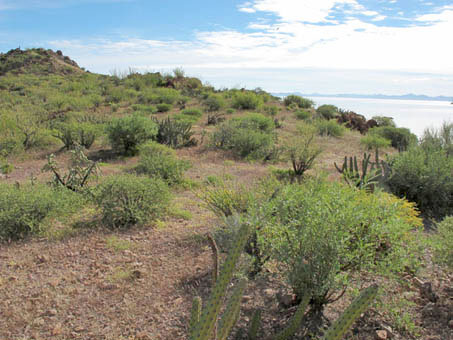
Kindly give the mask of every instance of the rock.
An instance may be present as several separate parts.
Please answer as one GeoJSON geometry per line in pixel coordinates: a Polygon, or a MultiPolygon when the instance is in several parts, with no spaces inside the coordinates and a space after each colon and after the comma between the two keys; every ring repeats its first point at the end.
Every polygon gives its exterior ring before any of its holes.
{"type": "Polygon", "coordinates": [[[252,297],[248,295],[244,295],[242,298],[242,302],[246,303],[250,301],[251,301],[252,297]]]}
{"type": "Polygon", "coordinates": [[[388,335],[386,330],[377,330],[376,333],[376,338],[380,340],[384,340],[388,339],[388,335]]]}
{"type": "Polygon", "coordinates": [[[268,288],[270,289],[265,289],[264,291],[264,295],[268,298],[273,298],[275,297],[277,293],[276,290],[272,289],[268,288]]]}
{"type": "Polygon", "coordinates": [[[450,329],[453,329],[453,319],[451,320],[450,320],[448,324],[450,329]]]}

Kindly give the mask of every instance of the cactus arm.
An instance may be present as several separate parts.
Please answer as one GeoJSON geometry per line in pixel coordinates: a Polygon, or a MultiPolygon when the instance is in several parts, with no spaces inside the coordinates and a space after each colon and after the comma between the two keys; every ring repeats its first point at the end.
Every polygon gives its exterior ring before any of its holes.
{"type": "Polygon", "coordinates": [[[235,240],[221,271],[207,304],[202,313],[200,320],[191,337],[190,340],[209,340],[214,330],[223,302],[226,293],[227,287],[233,276],[234,270],[243,249],[244,248],[249,236],[251,228],[247,224],[243,224],[236,236],[235,240]]]}
{"type": "Polygon", "coordinates": [[[369,306],[375,298],[377,294],[378,290],[377,285],[372,285],[363,291],[358,298],[356,298],[346,310],[335,322],[328,330],[322,339],[323,340],[341,340],[344,335],[347,331],[352,325],[355,321],[369,306]]]}
{"type": "Polygon", "coordinates": [[[295,334],[299,328],[301,324],[302,319],[311,297],[310,294],[305,294],[296,312],[285,329],[275,336],[274,340],[287,340],[295,334]]]}
{"type": "Polygon", "coordinates": [[[257,340],[257,336],[261,321],[261,310],[257,309],[254,314],[252,319],[248,333],[249,340],[257,340]]]}
{"type": "Polygon", "coordinates": [[[193,299],[193,303],[192,305],[190,322],[189,327],[190,337],[193,334],[199,322],[200,318],[202,301],[201,298],[197,296],[193,299]]]}
{"type": "Polygon", "coordinates": [[[231,298],[221,319],[218,326],[217,339],[220,340],[226,340],[232,328],[237,321],[240,313],[241,301],[244,291],[246,287],[246,279],[240,281],[240,282],[235,289],[231,298]]]}

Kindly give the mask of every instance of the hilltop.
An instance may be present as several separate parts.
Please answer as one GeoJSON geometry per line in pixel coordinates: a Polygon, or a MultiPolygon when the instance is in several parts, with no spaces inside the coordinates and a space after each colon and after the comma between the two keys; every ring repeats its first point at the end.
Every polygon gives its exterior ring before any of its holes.
{"type": "Polygon", "coordinates": [[[0,76],[10,72],[14,74],[24,74],[29,73],[38,75],[53,74],[67,74],[86,72],[78,66],[77,63],[67,56],[64,56],[62,52],[58,50],[55,53],[52,49],[35,48],[23,50],[17,48],[0,55],[0,76]]]}

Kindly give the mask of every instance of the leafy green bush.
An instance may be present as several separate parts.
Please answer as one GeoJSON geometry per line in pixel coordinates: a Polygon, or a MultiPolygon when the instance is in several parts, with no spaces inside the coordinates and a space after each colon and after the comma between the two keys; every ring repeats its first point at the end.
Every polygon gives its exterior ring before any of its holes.
{"type": "Polygon", "coordinates": [[[286,154],[291,163],[292,167],[293,175],[298,179],[302,178],[305,172],[313,167],[315,161],[321,152],[321,148],[317,146],[314,140],[316,134],[312,133],[307,134],[299,135],[292,138],[287,141],[285,146],[286,154]]]}
{"type": "Polygon", "coordinates": [[[275,139],[273,133],[275,126],[274,122],[271,118],[258,114],[250,114],[246,116],[234,118],[219,125],[212,135],[211,141],[215,147],[226,150],[230,150],[236,155],[243,158],[260,159],[266,158],[270,153],[273,147],[275,139]]]}
{"type": "Polygon", "coordinates": [[[312,115],[309,111],[302,109],[294,112],[295,117],[300,120],[304,120],[309,119],[312,115]]]}
{"type": "Polygon", "coordinates": [[[153,114],[157,112],[157,110],[156,106],[150,105],[139,104],[136,104],[132,105],[133,110],[140,113],[153,114]]]}
{"type": "Polygon", "coordinates": [[[156,105],[157,111],[158,112],[162,113],[167,112],[171,110],[172,106],[171,104],[164,103],[160,103],[156,105]]]}
{"type": "Polygon", "coordinates": [[[367,135],[360,138],[360,144],[364,146],[367,150],[378,150],[383,148],[390,147],[391,143],[391,141],[385,138],[375,135],[367,135]]]}
{"type": "Polygon", "coordinates": [[[54,126],[54,132],[53,136],[58,139],[62,141],[66,149],[73,149],[77,144],[82,146],[88,149],[92,146],[98,134],[98,128],[93,124],[87,122],[83,123],[73,122],[66,122],[56,123],[54,126]]]}
{"type": "Polygon", "coordinates": [[[421,147],[428,152],[432,152],[441,151],[445,152],[447,156],[453,156],[453,123],[444,122],[439,129],[425,129],[423,136],[420,142],[421,147]]]}
{"type": "Polygon", "coordinates": [[[453,215],[453,158],[448,156],[442,151],[437,151],[433,152],[424,150],[421,146],[417,146],[393,156],[389,163],[391,170],[391,176],[385,181],[389,188],[396,196],[406,198],[410,201],[417,203],[419,209],[425,214],[432,217],[439,218],[448,215],[453,215]]]}
{"type": "Polygon", "coordinates": [[[264,113],[271,116],[276,116],[279,112],[280,111],[278,106],[276,105],[267,105],[263,107],[263,109],[264,113]]]}
{"type": "Polygon", "coordinates": [[[445,265],[451,269],[453,269],[453,216],[448,216],[441,222],[437,224],[437,234],[433,236],[434,240],[434,258],[436,262],[440,263],[445,265]]]}
{"type": "Polygon", "coordinates": [[[32,234],[38,234],[46,230],[43,223],[46,218],[54,217],[60,214],[64,214],[80,207],[80,203],[85,200],[81,196],[67,190],[55,190],[47,186],[38,184],[21,186],[0,183],[0,240],[20,239],[32,234]]]}
{"type": "Polygon", "coordinates": [[[288,96],[284,98],[284,105],[286,106],[290,106],[293,104],[300,108],[307,109],[312,108],[314,104],[312,100],[295,95],[288,95],[288,96]]]}
{"type": "Polygon", "coordinates": [[[378,116],[373,116],[372,119],[376,121],[379,127],[381,126],[385,126],[396,127],[396,125],[392,117],[378,116]]]}
{"type": "Polygon", "coordinates": [[[166,211],[170,202],[171,194],[167,185],[163,180],[157,177],[151,178],[143,177],[139,177],[132,175],[117,175],[106,178],[96,189],[95,194],[95,201],[102,213],[103,222],[110,228],[126,228],[136,224],[145,224],[162,216],[166,211]]]}
{"type": "Polygon", "coordinates": [[[194,108],[188,108],[181,111],[181,114],[189,116],[193,116],[198,118],[202,117],[203,113],[200,109],[194,108]]]}
{"type": "Polygon", "coordinates": [[[256,109],[260,107],[262,103],[262,98],[258,95],[253,92],[248,91],[244,91],[242,92],[238,91],[233,95],[232,102],[232,107],[236,109],[248,110],[252,110],[256,109]]]}
{"type": "Polygon", "coordinates": [[[136,168],[137,172],[152,177],[158,177],[164,180],[169,185],[179,184],[183,182],[183,173],[191,166],[187,161],[178,160],[174,150],[166,146],[153,141],[151,141],[142,145],[139,150],[140,154],[139,164],[136,168]]]}
{"type": "Polygon", "coordinates": [[[224,97],[218,94],[211,94],[205,99],[203,103],[206,108],[208,112],[212,112],[221,110],[225,105],[225,102],[224,97]]]}
{"type": "Polygon", "coordinates": [[[130,116],[126,116],[121,118],[114,118],[107,127],[107,132],[110,143],[113,149],[114,150],[126,155],[134,155],[138,150],[138,146],[148,140],[155,138],[158,132],[157,124],[152,120],[146,117],[136,114],[130,116]]]}
{"type": "Polygon", "coordinates": [[[414,250],[416,237],[412,231],[414,227],[422,225],[418,218],[413,219],[411,214],[417,214],[406,206],[404,200],[398,200],[386,193],[371,194],[354,189],[337,182],[331,182],[319,179],[310,179],[299,185],[283,185],[269,200],[257,202],[249,211],[250,220],[256,222],[260,251],[280,263],[278,267],[298,297],[302,297],[308,291],[313,293],[312,303],[314,308],[321,308],[325,304],[330,302],[334,292],[348,284],[350,275],[361,270],[370,270],[376,273],[392,271],[397,272],[402,270],[407,266],[415,266],[412,251],[414,250]]]}
{"type": "Polygon", "coordinates": [[[340,137],[344,135],[346,129],[345,127],[334,120],[317,120],[315,123],[319,135],[324,136],[340,137]]]}
{"type": "Polygon", "coordinates": [[[160,121],[156,119],[155,121],[158,126],[157,140],[159,143],[167,145],[173,148],[177,148],[196,145],[197,141],[193,137],[192,125],[191,121],[182,120],[176,119],[172,119],[169,117],[160,121]]]}
{"type": "Polygon", "coordinates": [[[391,146],[395,148],[399,151],[406,151],[409,147],[417,142],[417,137],[411,133],[409,129],[405,128],[398,128],[390,126],[383,126],[381,127],[376,127],[369,130],[369,134],[376,135],[391,141],[391,146]]]}
{"type": "Polygon", "coordinates": [[[317,114],[321,117],[328,120],[335,118],[338,114],[338,107],[334,106],[336,105],[325,104],[320,106],[316,109],[317,114]]]}

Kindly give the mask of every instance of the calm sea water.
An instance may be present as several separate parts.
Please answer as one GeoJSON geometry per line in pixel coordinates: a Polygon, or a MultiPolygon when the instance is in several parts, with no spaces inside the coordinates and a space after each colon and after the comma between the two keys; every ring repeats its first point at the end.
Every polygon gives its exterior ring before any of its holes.
{"type": "Polygon", "coordinates": [[[324,97],[310,97],[317,105],[332,104],[340,108],[350,110],[363,115],[368,119],[374,116],[384,116],[393,117],[398,127],[404,127],[408,128],[417,135],[421,136],[426,127],[440,127],[444,121],[453,122],[453,106],[450,102],[432,101],[405,100],[383,99],[368,99],[346,98],[324,97]]]}

